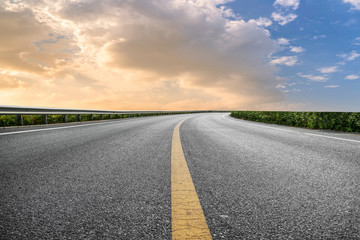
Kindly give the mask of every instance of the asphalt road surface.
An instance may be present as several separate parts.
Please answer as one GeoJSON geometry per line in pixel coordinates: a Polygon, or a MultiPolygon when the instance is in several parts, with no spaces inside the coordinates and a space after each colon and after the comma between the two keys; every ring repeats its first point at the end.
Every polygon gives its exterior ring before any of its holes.
{"type": "Polygon", "coordinates": [[[171,205],[171,151],[173,130],[179,122],[186,119],[180,127],[180,137],[184,155],[209,229],[213,239],[360,239],[360,135],[311,130],[237,120],[224,113],[209,113],[150,117],[76,124],[0,129],[0,239],[171,239],[172,212],[171,205]]]}

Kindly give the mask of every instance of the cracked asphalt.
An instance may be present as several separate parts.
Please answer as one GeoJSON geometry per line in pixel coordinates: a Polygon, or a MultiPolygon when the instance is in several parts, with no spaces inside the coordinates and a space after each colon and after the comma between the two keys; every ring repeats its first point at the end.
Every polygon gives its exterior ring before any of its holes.
{"type": "Polygon", "coordinates": [[[180,127],[181,142],[191,175],[213,239],[360,239],[360,135],[302,129],[251,122],[229,118],[224,112],[150,117],[108,121],[103,124],[17,134],[1,135],[1,133],[59,127],[59,125],[0,129],[0,239],[171,239],[171,167],[170,163],[172,134],[175,126],[183,119],[188,118],[180,127]]]}

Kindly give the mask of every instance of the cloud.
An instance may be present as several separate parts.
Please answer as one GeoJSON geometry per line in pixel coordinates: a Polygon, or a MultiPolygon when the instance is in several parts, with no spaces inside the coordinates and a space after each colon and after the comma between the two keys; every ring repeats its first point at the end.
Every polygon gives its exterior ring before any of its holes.
{"type": "Polygon", "coordinates": [[[0,73],[0,89],[5,89],[18,88],[22,86],[22,83],[16,79],[16,77],[10,75],[5,73],[0,73]]]}
{"type": "Polygon", "coordinates": [[[282,101],[284,96],[276,86],[282,82],[276,79],[276,69],[267,58],[276,51],[277,44],[264,27],[270,26],[271,20],[264,18],[246,21],[236,17],[229,8],[222,6],[230,1],[224,0],[194,1],[176,0],[152,0],[141,2],[129,0],[87,1],[60,1],[55,4],[49,0],[38,1],[8,2],[0,13],[1,46],[5,46],[0,55],[0,71],[4,68],[18,72],[14,80],[5,80],[11,82],[12,90],[5,95],[0,94],[0,102],[24,105],[40,105],[44,103],[54,106],[65,107],[79,107],[125,109],[221,108],[225,109],[256,106],[282,101]],[[22,90],[15,82],[24,82],[22,90]]]}
{"type": "Polygon", "coordinates": [[[277,6],[292,8],[294,10],[295,10],[299,7],[300,1],[301,0],[277,0],[274,2],[274,6],[279,5],[277,6]]]}
{"type": "Polygon", "coordinates": [[[293,13],[287,14],[285,14],[281,13],[273,12],[271,16],[273,20],[277,22],[281,25],[283,26],[293,21],[297,18],[297,15],[293,13]]]}
{"type": "Polygon", "coordinates": [[[344,3],[348,3],[352,5],[353,7],[353,9],[358,10],[360,10],[360,0],[343,0],[344,3]]]}
{"type": "Polygon", "coordinates": [[[249,20],[249,23],[254,23],[261,27],[268,27],[272,25],[272,21],[270,19],[261,17],[258,19],[253,19],[249,20]]]}
{"type": "Polygon", "coordinates": [[[316,35],[312,38],[315,40],[319,39],[326,38],[326,35],[322,34],[323,35],[316,35]]]}
{"type": "Polygon", "coordinates": [[[297,62],[297,57],[295,56],[285,56],[277,58],[276,58],[272,60],[271,59],[271,64],[276,65],[281,65],[292,66],[296,64],[297,62]]]}
{"type": "Polygon", "coordinates": [[[277,11],[273,12],[271,16],[272,19],[279,24],[283,26],[293,21],[297,18],[297,17],[298,16],[290,11],[289,13],[289,10],[295,10],[299,7],[300,1],[301,0],[276,0],[273,5],[276,7],[277,6],[284,8],[282,9],[277,8],[277,11]]]}
{"type": "Polygon", "coordinates": [[[328,86],[324,86],[324,88],[337,88],[340,86],[338,85],[326,85],[328,86]]]}
{"type": "Polygon", "coordinates": [[[356,75],[348,75],[348,77],[347,75],[345,79],[348,80],[356,80],[360,78],[360,76],[356,75]]]}
{"type": "Polygon", "coordinates": [[[340,54],[336,56],[338,56],[342,58],[343,58],[348,61],[352,61],[359,57],[360,57],[360,54],[355,51],[353,51],[347,54],[340,54]]]}
{"type": "Polygon", "coordinates": [[[306,75],[299,73],[298,72],[298,76],[309,79],[310,80],[318,82],[325,82],[329,79],[327,77],[321,76],[316,76],[309,74],[306,75]]]}
{"type": "Polygon", "coordinates": [[[358,38],[355,38],[354,43],[354,45],[360,45],[360,37],[356,37],[358,38]]]}
{"type": "Polygon", "coordinates": [[[325,73],[333,73],[339,71],[338,66],[334,66],[330,67],[325,67],[317,69],[319,72],[327,74],[325,73]]]}
{"type": "Polygon", "coordinates": [[[358,19],[353,18],[349,19],[346,23],[345,21],[344,26],[348,26],[352,25],[357,24],[358,21],[356,20],[358,19]]]}
{"type": "Polygon", "coordinates": [[[160,3],[154,2],[147,7],[145,16],[130,1],[129,6],[136,21],[129,23],[130,27],[123,28],[119,33],[126,40],[114,41],[106,46],[106,51],[110,58],[107,65],[121,69],[138,70],[152,73],[160,77],[181,77],[186,84],[191,86],[216,90],[241,96],[251,92],[253,94],[259,91],[266,95],[272,94],[269,87],[266,78],[272,74],[271,66],[263,65],[262,61],[267,53],[272,52],[275,45],[268,35],[267,31],[250,22],[239,20],[226,20],[212,4],[197,5],[197,11],[193,11],[194,5],[187,1],[179,6],[174,2],[170,2],[165,10],[161,11],[160,3]],[[259,73],[256,68],[264,68],[264,73],[259,73]],[[214,11],[214,15],[209,15],[208,13],[214,11]]]}
{"type": "Polygon", "coordinates": [[[279,45],[289,45],[290,43],[288,39],[284,38],[279,38],[277,41],[279,45]]]}
{"type": "Polygon", "coordinates": [[[305,51],[305,49],[299,46],[298,47],[294,46],[291,46],[290,49],[291,52],[300,53],[301,53],[305,51]]]}
{"type": "Polygon", "coordinates": [[[3,69],[26,71],[40,74],[46,72],[45,67],[54,67],[56,57],[65,57],[66,54],[51,54],[45,51],[40,52],[37,47],[33,43],[40,40],[49,38],[48,34],[51,30],[46,25],[42,24],[36,20],[34,15],[30,10],[25,10],[18,12],[6,12],[0,10],[0,30],[1,34],[0,43],[0,65],[3,69]]]}

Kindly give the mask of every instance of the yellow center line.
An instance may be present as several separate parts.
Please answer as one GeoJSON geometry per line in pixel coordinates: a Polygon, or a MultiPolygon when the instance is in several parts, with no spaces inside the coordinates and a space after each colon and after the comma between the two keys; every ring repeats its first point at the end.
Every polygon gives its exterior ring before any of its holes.
{"type": "Polygon", "coordinates": [[[195,239],[212,239],[208,226],[193,183],[183,152],[181,143],[179,130],[183,120],[175,127],[172,138],[171,159],[171,197],[172,219],[172,240],[195,239]]]}

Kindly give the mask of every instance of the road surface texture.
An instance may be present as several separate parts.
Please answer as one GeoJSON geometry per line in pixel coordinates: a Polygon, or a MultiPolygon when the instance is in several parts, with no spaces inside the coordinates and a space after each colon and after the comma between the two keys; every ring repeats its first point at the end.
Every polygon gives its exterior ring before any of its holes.
{"type": "Polygon", "coordinates": [[[360,239],[360,135],[302,129],[233,119],[224,113],[208,113],[151,117],[76,124],[0,129],[0,239],[172,239],[171,173],[171,153],[174,129],[185,118],[179,129],[182,148],[205,219],[213,239],[360,239]]]}

